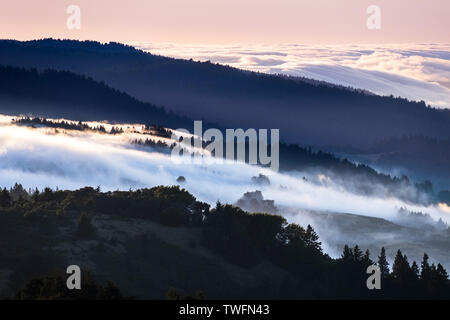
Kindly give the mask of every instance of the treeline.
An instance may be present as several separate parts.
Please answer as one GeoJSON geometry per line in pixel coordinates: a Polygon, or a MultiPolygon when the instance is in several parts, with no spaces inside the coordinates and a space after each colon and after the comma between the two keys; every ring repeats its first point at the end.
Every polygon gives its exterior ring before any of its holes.
{"type": "MultiPolygon", "coordinates": [[[[264,261],[268,261],[284,272],[284,279],[278,289],[276,298],[285,299],[335,298],[348,299],[357,299],[450,298],[450,285],[446,270],[439,264],[429,264],[426,253],[420,267],[414,262],[410,265],[406,256],[399,250],[392,267],[392,271],[389,270],[384,248],[377,259],[372,260],[369,250],[364,253],[358,247],[350,248],[346,246],[341,257],[337,259],[333,259],[323,252],[319,237],[311,226],[303,227],[293,223],[289,223],[281,216],[265,214],[250,214],[236,207],[219,203],[212,209],[209,204],[198,201],[187,191],[176,186],[168,187],[159,186],[154,188],[125,191],[101,192],[99,188],[86,187],[75,191],[52,190],[48,188],[42,191],[36,190],[27,197],[23,197],[13,200],[9,191],[4,188],[0,195],[0,242],[11,241],[2,238],[12,234],[10,230],[21,230],[20,226],[26,221],[32,221],[33,226],[46,234],[46,240],[51,232],[46,233],[45,228],[75,216],[79,216],[78,227],[75,231],[77,237],[89,238],[95,236],[95,230],[88,217],[99,215],[108,215],[127,219],[134,218],[147,219],[165,226],[190,228],[201,231],[201,245],[229,262],[242,268],[252,268],[264,261]],[[381,290],[368,290],[366,284],[367,277],[366,268],[375,263],[379,266],[382,274],[381,290]]],[[[14,266],[15,261],[8,251],[0,252],[0,258],[14,266]]],[[[202,287],[207,296],[212,288],[202,287]]]]}
{"type": "Polygon", "coordinates": [[[32,126],[33,127],[38,126],[42,126],[52,128],[71,130],[84,131],[93,131],[103,133],[116,134],[120,134],[124,132],[123,128],[113,126],[109,132],[106,129],[103,125],[94,126],[90,126],[82,121],[75,122],[63,120],[61,121],[57,121],[49,120],[45,118],[33,117],[22,117],[11,120],[13,124],[32,126]]]}
{"type": "Polygon", "coordinates": [[[438,177],[446,187],[444,188],[450,188],[450,184],[448,182],[450,178],[450,138],[442,139],[426,136],[421,133],[416,135],[406,135],[380,140],[369,149],[360,153],[374,154],[378,154],[375,164],[385,168],[400,167],[405,168],[411,172],[421,173],[427,176],[431,176],[438,177]]]}
{"type": "MultiPolygon", "coordinates": [[[[302,147],[298,145],[280,143],[280,171],[304,171],[318,169],[326,169],[338,176],[354,178],[354,183],[343,187],[355,186],[354,191],[360,192],[364,190],[368,194],[375,190],[366,187],[370,184],[380,184],[386,187],[390,193],[401,199],[416,203],[433,202],[433,201],[450,203],[449,190],[434,191],[432,183],[428,180],[418,183],[412,183],[406,175],[399,177],[381,173],[366,164],[356,164],[346,159],[340,159],[331,153],[320,150],[316,151],[309,147],[302,147]],[[416,190],[416,194],[405,194],[402,189],[409,187],[416,190]],[[359,182],[365,182],[365,187],[357,186],[359,182]]],[[[21,117],[11,120],[15,124],[31,126],[43,126],[52,128],[84,131],[88,130],[103,133],[120,134],[125,131],[119,126],[113,128],[108,132],[103,125],[91,126],[81,121],[55,121],[39,117],[21,117]]],[[[438,140],[418,135],[396,139],[391,139],[380,143],[380,147],[388,151],[397,149],[398,145],[404,144],[409,145],[416,141],[421,141],[421,145],[427,144],[440,146],[438,140]]],[[[172,132],[163,126],[155,124],[148,124],[143,127],[143,132],[165,138],[171,138],[172,132]]],[[[174,144],[169,145],[164,142],[148,138],[131,140],[131,143],[139,145],[162,149],[173,148],[174,144]]],[[[204,149],[210,141],[201,141],[200,143],[204,149]]],[[[190,138],[190,144],[194,145],[196,137],[190,138]]],[[[247,141],[245,151],[249,150],[247,141]]],[[[442,149],[441,153],[448,152],[442,149]]],[[[224,145],[224,155],[226,150],[224,145]]]]}
{"type": "MultiPolygon", "coordinates": [[[[386,257],[386,251],[383,246],[378,257],[372,260],[369,251],[363,252],[357,245],[353,248],[350,248],[346,245],[339,260],[344,274],[344,278],[349,281],[350,286],[357,284],[354,280],[359,278],[359,282],[367,279],[367,275],[361,276],[363,271],[367,270],[369,266],[376,264],[379,268],[381,275],[381,289],[374,293],[378,298],[389,299],[450,299],[450,289],[447,270],[440,264],[430,263],[428,255],[425,252],[420,267],[415,260],[410,264],[406,255],[405,255],[398,249],[391,269],[386,257]]],[[[352,289],[357,290],[356,286],[352,289]]]]}
{"type": "Polygon", "coordinates": [[[403,152],[427,152],[431,154],[441,153],[448,158],[450,155],[450,138],[444,139],[440,139],[423,135],[424,134],[418,134],[414,135],[403,135],[399,137],[394,137],[382,139],[366,150],[367,153],[403,152]]]}
{"type": "MultiPolygon", "coordinates": [[[[326,84],[240,70],[227,66],[211,63],[162,57],[117,44],[103,45],[99,43],[45,39],[31,42],[0,41],[0,58],[4,65],[19,66],[30,68],[64,70],[89,76],[96,80],[134,96],[139,100],[165,106],[176,113],[188,115],[193,119],[203,119],[217,123],[217,128],[232,126],[238,128],[279,128],[288,142],[316,145],[344,147],[348,145],[361,148],[386,137],[420,133],[435,137],[449,137],[450,111],[428,108],[424,102],[412,102],[405,99],[383,96],[371,95],[326,84]]],[[[163,123],[154,117],[145,117],[145,110],[131,110],[123,102],[120,110],[104,110],[102,119],[125,121],[132,117],[134,121],[152,121],[167,126],[167,121],[163,123]]],[[[69,97],[86,96],[81,92],[74,92],[73,82],[68,81],[66,86],[72,90],[69,97]]],[[[117,96],[104,96],[106,103],[116,106],[117,96]]],[[[182,125],[173,128],[191,128],[182,125]]],[[[85,114],[95,111],[84,109],[85,114]]]]}
{"type": "Polygon", "coordinates": [[[67,288],[66,281],[67,275],[60,271],[54,274],[50,274],[45,276],[35,278],[31,280],[21,289],[16,292],[10,297],[7,299],[14,300],[131,300],[133,297],[124,296],[119,288],[112,282],[108,281],[104,284],[99,283],[90,272],[83,273],[81,277],[81,286],[82,290],[70,290],[67,288]]]}
{"type": "Polygon", "coordinates": [[[0,68],[0,113],[10,115],[22,114],[50,118],[61,118],[85,121],[94,121],[103,120],[133,123],[149,119],[168,127],[181,127],[190,128],[192,122],[187,120],[152,104],[141,102],[126,94],[83,75],[78,75],[65,71],[28,69],[11,67],[3,64],[0,68]]]}
{"type": "Polygon", "coordinates": [[[431,181],[427,180],[420,182],[413,182],[405,174],[399,177],[379,172],[368,165],[352,162],[347,159],[342,159],[330,153],[319,150],[315,151],[310,147],[303,147],[296,145],[292,145],[280,144],[280,169],[284,171],[296,170],[300,171],[304,170],[325,169],[331,174],[338,178],[347,178],[353,182],[344,186],[345,188],[354,187],[350,191],[369,194],[380,191],[371,188],[378,184],[384,186],[390,193],[403,200],[416,203],[427,204],[438,201],[450,203],[445,190],[439,191],[435,190],[431,181]],[[412,193],[404,193],[405,188],[416,191],[412,193]]]}
{"type": "Polygon", "coordinates": [[[148,124],[144,126],[144,133],[148,133],[161,137],[170,139],[172,135],[172,131],[168,129],[163,126],[156,124],[148,124]]]}
{"type": "Polygon", "coordinates": [[[153,139],[146,138],[145,140],[141,139],[135,139],[130,142],[133,144],[138,145],[155,148],[163,150],[166,149],[171,149],[174,145],[175,144],[168,145],[168,144],[164,142],[159,140],[157,141],[153,139]]]}

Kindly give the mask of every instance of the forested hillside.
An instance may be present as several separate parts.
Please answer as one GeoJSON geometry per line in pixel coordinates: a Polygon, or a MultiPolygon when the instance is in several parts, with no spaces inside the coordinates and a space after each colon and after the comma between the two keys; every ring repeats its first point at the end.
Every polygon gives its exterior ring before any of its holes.
{"type": "MultiPolygon", "coordinates": [[[[398,98],[371,95],[361,92],[315,82],[243,71],[229,67],[210,63],[176,59],[153,55],[116,43],[102,44],[95,42],[85,42],[47,39],[27,42],[9,41],[0,41],[0,64],[31,68],[65,70],[92,77],[143,101],[162,106],[180,115],[216,123],[223,127],[279,128],[286,142],[347,147],[365,147],[381,139],[400,135],[423,134],[432,137],[450,138],[450,111],[429,108],[423,102],[417,103],[398,98]]],[[[129,110],[130,117],[134,111],[129,110]]]]}
{"type": "Polygon", "coordinates": [[[215,208],[198,201],[186,191],[177,187],[160,187],[130,191],[103,192],[89,187],[73,191],[49,190],[27,192],[18,184],[12,189],[0,192],[0,244],[5,249],[0,252],[1,269],[6,277],[2,278],[2,294],[17,298],[29,296],[36,298],[51,298],[43,291],[30,291],[33,285],[28,282],[34,278],[34,288],[46,283],[55,298],[75,298],[57,290],[58,278],[41,278],[55,270],[63,270],[68,264],[76,263],[85,271],[89,270],[99,280],[90,282],[95,289],[93,297],[118,298],[133,296],[139,298],[163,298],[173,287],[179,292],[189,294],[201,290],[203,298],[271,298],[275,299],[346,298],[450,298],[450,289],[447,272],[440,264],[431,264],[425,254],[420,267],[399,251],[389,272],[385,251],[372,254],[357,247],[344,247],[341,258],[333,259],[323,253],[320,240],[312,227],[288,223],[282,216],[263,214],[249,214],[236,207],[217,203],[215,208]],[[366,267],[377,262],[382,272],[382,290],[368,290],[366,286],[366,267]],[[108,279],[116,284],[97,285],[108,279]]]}
{"type": "Polygon", "coordinates": [[[64,118],[80,120],[107,120],[123,122],[153,121],[171,127],[184,127],[192,126],[192,122],[168,112],[164,108],[141,102],[126,94],[113,89],[103,83],[97,82],[85,76],[63,71],[48,70],[39,72],[35,69],[26,69],[0,66],[0,113],[12,115],[30,115],[47,117],[64,118]]]}

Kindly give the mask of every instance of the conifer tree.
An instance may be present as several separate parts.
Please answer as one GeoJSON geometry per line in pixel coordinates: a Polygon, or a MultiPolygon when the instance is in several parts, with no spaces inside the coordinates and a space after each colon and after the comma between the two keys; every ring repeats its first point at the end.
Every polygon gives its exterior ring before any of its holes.
{"type": "Polygon", "coordinates": [[[322,251],[321,244],[320,240],[319,242],[319,237],[311,225],[308,225],[306,231],[305,238],[306,246],[317,250],[322,251]]]}
{"type": "Polygon", "coordinates": [[[444,267],[439,263],[438,263],[436,271],[437,271],[437,274],[440,281],[445,282],[448,280],[448,274],[444,267]]]}
{"type": "Polygon", "coordinates": [[[382,278],[385,278],[389,276],[389,266],[388,262],[386,258],[386,252],[384,247],[382,247],[380,252],[380,256],[378,258],[378,265],[380,269],[382,278]]]}
{"type": "Polygon", "coordinates": [[[431,277],[431,269],[428,261],[429,259],[427,253],[424,253],[423,259],[421,265],[421,271],[420,278],[425,282],[427,282],[431,277]]]}
{"type": "Polygon", "coordinates": [[[407,259],[407,256],[402,254],[401,250],[398,250],[394,261],[392,273],[393,278],[401,282],[403,282],[407,281],[410,277],[411,268],[407,259]]]}
{"type": "Polygon", "coordinates": [[[365,252],[363,257],[362,260],[365,266],[368,266],[373,264],[373,262],[370,258],[370,251],[368,248],[365,252]]]}
{"type": "Polygon", "coordinates": [[[9,192],[5,187],[0,193],[0,207],[9,207],[11,203],[11,197],[9,192]]]}
{"type": "Polygon", "coordinates": [[[353,260],[353,254],[352,249],[350,249],[348,245],[345,245],[343,251],[341,258],[343,261],[347,262],[353,260]]]}
{"type": "Polygon", "coordinates": [[[363,255],[362,251],[361,250],[358,245],[355,245],[353,249],[353,254],[355,262],[356,261],[362,261],[363,255]]]}
{"type": "Polygon", "coordinates": [[[416,262],[417,261],[413,261],[412,266],[411,264],[411,269],[414,275],[418,280],[419,277],[419,272],[420,274],[419,268],[416,262]]]}

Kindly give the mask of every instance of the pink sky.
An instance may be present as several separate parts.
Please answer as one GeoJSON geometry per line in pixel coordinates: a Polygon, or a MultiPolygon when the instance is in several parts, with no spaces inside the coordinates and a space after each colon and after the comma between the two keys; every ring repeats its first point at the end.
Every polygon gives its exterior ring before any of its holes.
{"type": "Polygon", "coordinates": [[[0,0],[0,38],[11,38],[23,40],[47,37],[117,41],[131,43],[142,41],[152,42],[209,43],[332,43],[428,43],[432,42],[449,43],[450,37],[450,0],[309,0],[176,0],[32,0],[0,0]],[[72,4],[81,6],[81,30],[69,30],[66,26],[66,8],[72,4]],[[381,8],[381,30],[369,30],[366,26],[367,15],[366,8],[373,3],[381,8]]]}

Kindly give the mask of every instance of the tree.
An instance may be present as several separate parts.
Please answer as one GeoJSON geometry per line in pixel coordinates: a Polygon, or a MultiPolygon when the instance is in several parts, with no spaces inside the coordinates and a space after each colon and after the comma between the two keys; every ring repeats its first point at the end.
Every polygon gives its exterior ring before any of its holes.
{"type": "Polygon", "coordinates": [[[399,282],[404,283],[406,283],[409,279],[410,281],[411,272],[411,268],[407,259],[407,256],[402,254],[401,250],[398,250],[394,261],[392,274],[393,278],[399,282]]]}
{"type": "Polygon", "coordinates": [[[345,245],[343,251],[341,258],[344,262],[348,262],[353,260],[353,252],[351,248],[350,249],[348,245],[345,245]]]}
{"type": "Polygon", "coordinates": [[[123,296],[119,288],[109,281],[104,286],[98,283],[90,272],[85,273],[82,278],[81,290],[69,290],[66,285],[66,281],[65,274],[61,272],[57,272],[57,273],[38,278],[34,278],[27,283],[23,288],[15,293],[11,298],[15,300],[113,300],[134,299],[131,297],[127,297],[123,296]]]}
{"type": "Polygon", "coordinates": [[[431,269],[428,261],[429,259],[427,253],[424,253],[422,262],[421,263],[421,272],[420,277],[422,281],[426,282],[430,280],[431,276],[431,269]]]}
{"type": "Polygon", "coordinates": [[[386,258],[386,252],[384,247],[382,247],[380,252],[380,256],[378,258],[378,265],[380,269],[381,273],[381,275],[383,278],[387,278],[389,275],[389,265],[386,258]]]}
{"type": "Polygon", "coordinates": [[[5,187],[0,193],[0,207],[9,207],[11,204],[11,198],[9,193],[7,189],[5,187]]]}
{"type": "Polygon", "coordinates": [[[358,261],[362,261],[363,255],[362,251],[361,250],[358,245],[355,245],[353,249],[353,256],[354,260],[358,262],[358,261]]]}
{"type": "Polygon", "coordinates": [[[304,228],[296,224],[289,224],[284,228],[282,233],[280,237],[281,237],[282,242],[294,245],[297,245],[304,246],[304,241],[306,232],[304,228]]]}
{"type": "Polygon", "coordinates": [[[362,260],[363,264],[368,267],[369,266],[373,264],[373,262],[370,258],[370,251],[371,250],[367,249],[364,254],[362,260]]]}
{"type": "Polygon", "coordinates": [[[434,297],[441,299],[446,298],[444,299],[448,299],[449,295],[448,290],[449,289],[448,274],[447,272],[439,262],[434,272],[435,274],[433,277],[435,283],[434,288],[435,288],[434,297]]]}
{"type": "Polygon", "coordinates": [[[413,261],[412,266],[411,264],[411,269],[413,273],[415,278],[418,279],[419,279],[419,272],[420,274],[419,268],[416,262],[417,261],[413,261]]]}
{"type": "Polygon", "coordinates": [[[20,184],[16,182],[14,186],[10,190],[10,196],[12,201],[16,201],[22,198],[23,199],[24,199],[28,198],[28,194],[21,184],[20,184]]]}
{"type": "Polygon", "coordinates": [[[306,231],[305,238],[305,243],[307,247],[315,249],[321,252],[322,252],[321,243],[319,240],[319,237],[311,225],[308,224],[306,231]]]}
{"type": "Polygon", "coordinates": [[[440,263],[438,263],[436,271],[438,279],[442,282],[446,282],[448,279],[448,274],[446,270],[444,268],[440,263]]]}

